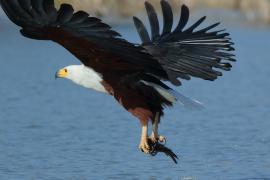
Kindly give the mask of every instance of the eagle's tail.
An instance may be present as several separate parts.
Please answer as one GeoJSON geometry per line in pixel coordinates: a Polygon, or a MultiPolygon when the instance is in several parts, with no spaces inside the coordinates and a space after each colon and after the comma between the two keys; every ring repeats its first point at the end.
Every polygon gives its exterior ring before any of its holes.
{"type": "Polygon", "coordinates": [[[146,85],[153,87],[159,94],[167,100],[172,103],[178,103],[188,109],[195,110],[200,110],[204,109],[204,107],[202,103],[194,99],[188,97],[172,89],[164,84],[163,85],[163,86],[156,84],[152,82],[146,81],[140,81],[146,85]]]}
{"type": "Polygon", "coordinates": [[[180,104],[189,109],[196,110],[200,110],[204,109],[204,107],[202,103],[197,100],[194,99],[186,96],[182,94],[181,93],[171,89],[170,91],[169,89],[170,94],[172,94],[177,100],[180,104]]]}

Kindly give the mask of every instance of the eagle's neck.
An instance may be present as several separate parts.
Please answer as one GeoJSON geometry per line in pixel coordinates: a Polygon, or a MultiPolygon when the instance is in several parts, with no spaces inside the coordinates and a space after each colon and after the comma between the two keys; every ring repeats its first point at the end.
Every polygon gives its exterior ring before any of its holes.
{"type": "Polygon", "coordinates": [[[103,78],[102,80],[102,75],[93,70],[92,68],[84,66],[85,65],[73,65],[75,66],[70,66],[69,69],[71,69],[71,73],[68,78],[69,79],[75,83],[86,88],[92,89],[103,93],[108,93],[102,84],[103,78]]]}

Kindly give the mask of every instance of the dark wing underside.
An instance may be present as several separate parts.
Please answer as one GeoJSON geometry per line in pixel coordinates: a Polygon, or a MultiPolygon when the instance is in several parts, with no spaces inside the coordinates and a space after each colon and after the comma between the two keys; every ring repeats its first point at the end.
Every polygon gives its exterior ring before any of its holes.
{"type": "Polygon", "coordinates": [[[232,69],[228,61],[234,61],[233,55],[228,52],[233,50],[231,40],[228,33],[224,33],[221,31],[208,32],[219,24],[215,24],[198,31],[194,30],[205,20],[205,16],[190,27],[184,30],[189,18],[189,11],[186,6],[182,6],[181,18],[176,28],[172,32],[173,20],[173,15],[172,10],[167,1],[163,0],[161,2],[164,18],[164,24],[163,31],[160,33],[159,23],[156,12],[150,3],[146,3],[146,7],[150,22],[152,35],[151,38],[142,22],[138,18],[134,18],[135,24],[143,42],[142,46],[137,46],[122,39],[119,34],[111,29],[111,27],[103,23],[100,19],[93,17],[82,11],[74,12],[72,6],[67,4],[62,4],[59,10],[55,9],[54,0],[0,0],[1,6],[10,19],[16,24],[22,27],[21,32],[24,36],[35,39],[55,41],[63,46],[79,59],[85,65],[93,68],[97,71],[101,73],[124,75],[128,77],[142,77],[139,75],[151,75],[162,80],[167,80],[171,82],[176,86],[181,84],[178,78],[188,79],[192,76],[202,78],[208,80],[214,80],[223,74],[217,69],[228,70],[232,69]]]}
{"type": "Polygon", "coordinates": [[[1,6],[10,19],[17,25],[22,27],[21,32],[24,36],[34,39],[55,41],[63,46],[73,54],[84,64],[93,68],[100,73],[117,73],[123,71],[130,73],[139,72],[148,73],[165,80],[168,78],[167,74],[157,60],[153,58],[150,54],[146,53],[144,48],[130,43],[123,39],[121,39],[119,34],[111,29],[111,27],[103,23],[99,18],[91,17],[87,13],[82,11],[75,12],[70,4],[62,4],[59,10],[55,9],[54,0],[0,0],[1,6]]]}
{"type": "Polygon", "coordinates": [[[223,74],[218,69],[229,71],[232,67],[229,61],[235,61],[234,56],[228,51],[233,51],[232,43],[228,33],[225,33],[224,30],[220,31],[210,31],[219,25],[219,23],[214,24],[203,29],[195,30],[207,17],[203,17],[200,19],[190,27],[185,29],[189,19],[189,9],[184,5],[182,6],[181,15],[179,22],[175,29],[172,31],[173,23],[173,14],[172,9],[168,2],[164,0],[162,0],[161,5],[163,13],[164,24],[163,31],[160,32],[158,17],[156,12],[152,5],[147,2],[145,4],[151,27],[151,38],[142,21],[135,17],[134,18],[134,22],[141,39],[143,43],[143,47],[152,55],[158,59],[160,63],[167,72],[174,84],[180,85],[180,81],[176,78],[180,78],[189,80],[192,76],[208,80],[214,80],[223,74]]]}

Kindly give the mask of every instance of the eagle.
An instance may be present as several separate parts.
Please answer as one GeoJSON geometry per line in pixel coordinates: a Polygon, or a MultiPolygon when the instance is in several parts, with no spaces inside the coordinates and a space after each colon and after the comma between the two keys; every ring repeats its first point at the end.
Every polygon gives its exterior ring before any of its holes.
{"type": "Polygon", "coordinates": [[[57,9],[54,0],[0,0],[1,7],[12,22],[21,27],[20,33],[27,38],[39,40],[48,40],[58,43],[66,49],[80,61],[82,65],[73,65],[62,68],[56,74],[56,78],[63,78],[73,81],[75,84],[113,96],[120,105],[139,120],[142,128],[139,150],[147,154],[155,154],[159,152],[164,152],[175,160],[177,156],[169,149],[163,145],[166,141],[165,137],[159,134],[158,129],[161,118],[164,114],[164,108],[173,106],[174,104],[179,103],[189,108],[199,109],[203,107],[200,102],[185,96],[171,88],[174,86],[181,86],[181,80],[189,80],[193,77],[213,81],[222,75],[222,71],[230,71],[232,67],[231,62],[236,61],[232,53],[234,44],[226,30],[214,30],[220,23],[215,24],[202,28],[197,28],[206,20],[205,15],[193,24],[187,27],[190,14],[189,8],[185,5],[181,6],[180,20],[173,29],[174,15],[171,6],[166,0],[160,1],[163,18],[163,28],[161,28],[156,10],[149,2],[144,2],[150,24],[151,34],[143,23],[138,17],[133,18],[135,26],[142,42],[141,44],[136,44],[123,39],[121,35],[100,19],[92,16],[83,11],[75,11],[72,5],[64,3],[57,9]],[[149,123],[152,127],[152,133],[148,134],[149,123]]]}

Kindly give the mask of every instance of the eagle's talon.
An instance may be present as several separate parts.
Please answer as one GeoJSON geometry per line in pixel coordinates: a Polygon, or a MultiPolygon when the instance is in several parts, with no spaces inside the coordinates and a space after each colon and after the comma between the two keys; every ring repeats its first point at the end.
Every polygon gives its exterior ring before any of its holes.
{"type": "Polygon", "coordinates": [[[152,136],[151,138],[150,138],[153,143],[155,143],[159,142],[165,145],[167,141],[166,137],[162,136],[157,136],[157,137],[153,135],[152,136]]]}
{"type": "Polygon", "coordinates": [[[148,149],[144,147],[140,147],[141,152],[145,153],[146,154],[150,154],[151,153],[150,149],[148,149]]]}
{"type": "Polygon", "coordinates": [[[152,149],[149,145],[147,139],[148,138],[143,138],[141,141],[140,146],[139,144],[139,148],[143,153],[148,154],[152,153],[151,152],[151,148],[152,149]]]}
{"type": "Polygon", "coordinates": [[[158,141],[163,144],[165,145],[167,141],[166,137],[162,136],[159,136],[158,141]]]}

